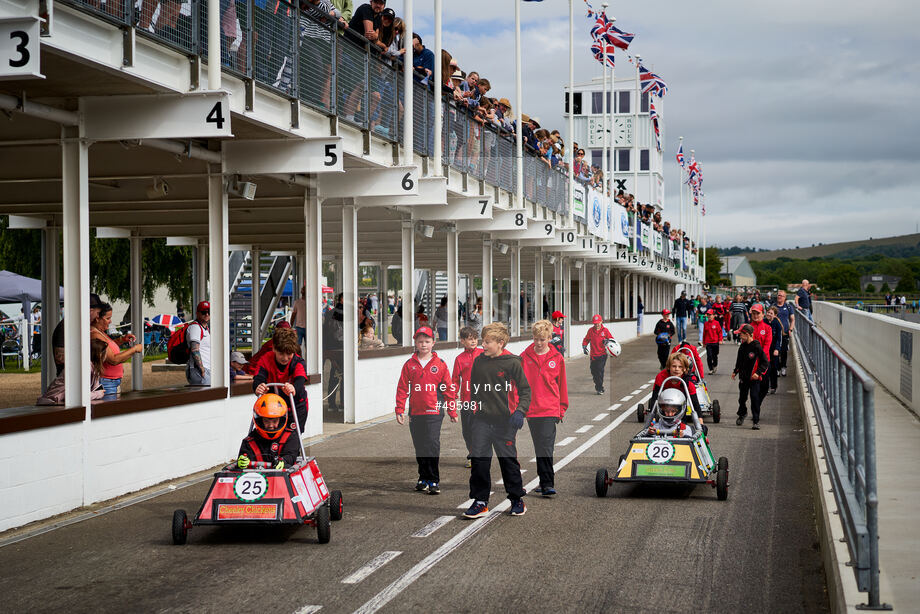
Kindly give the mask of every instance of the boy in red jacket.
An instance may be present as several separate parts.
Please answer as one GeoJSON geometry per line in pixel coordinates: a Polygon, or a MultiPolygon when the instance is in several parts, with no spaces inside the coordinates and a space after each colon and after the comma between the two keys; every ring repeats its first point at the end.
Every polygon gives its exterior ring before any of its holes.
{"type": "Polygon", "coordinates": [[[556,493],[554,486],[553,453],[556,434],[556,424],[562,421],[568,406],[567,385],[564,358],[550,342],[553,334],[552,324],[545,319],[535,323],[532,328],[534,342],[520,355],[525,376],[531,387],[531,401],[527,416],[527,421],[535,451],[539,481],[538,491],[545,497],[553,497],[556,493]]]}
{"type": "Polygon", "coordinates": [[[464,327],[459,331],[460,343],[464,350],[456,357],[452,373],[452,381],[458,396],[457,410],[459,411],[462,434],[468,453],[466,460],[466,467],[471,468],[471,457],[472,445],[471,424],[473,413],[471,398],[470,375],[473,363],[476,357],[484,351],[478,347],[478,333],[473,327],[464,327]]]}
{"type": "Polygon", "coordinates": [[[456,393],[447,364],[433,352],[434,332],[428,327],[424,326],[417,329],[414,336],[416,352],[403,366],[397,388],[395,412],[399,425],[406,423],[404,414],[407,397],[409,402],[410,418],[410,431],[415,449],[419,472],[419,476],[415,490],[435,495],[440,493],[439,480],[440,432],[445,408],[452,423],[458,420],[454,405],[456,393]]]}
{"type": "Polygon", "coordinates": [[[709,374],[715,374],[718,366],[718,357],[720,346],[723,341],[723,329],[721,320],[721,316],[718,314],[704,324],[703,340],[707,350],[707,365],[709,369],[709,374]]]}
{"type": "Polygon", "coordinates": [[[606,339],[613,339],[613,335],[610,332],[603,324],[603,319],[599,314],[595,314],[592,319],[593,327],[589,329],[582,343],[584,353],[590,356],[590,369],[594,382],[596,393],[598,396],[605,392],[603,384],[605,367],[608,354],[604,344],[606,339]]]}

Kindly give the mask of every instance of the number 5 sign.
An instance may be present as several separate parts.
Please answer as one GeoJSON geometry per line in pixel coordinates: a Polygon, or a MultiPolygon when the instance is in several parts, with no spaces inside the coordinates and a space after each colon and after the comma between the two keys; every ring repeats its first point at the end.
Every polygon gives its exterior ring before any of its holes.
{"type": "Polygon", "coordinates": [[[40,72],[40,20],[36,17],[23,17],[19,18],[0,19],[0,80],[32,78],[45,78],[40,72]]]}

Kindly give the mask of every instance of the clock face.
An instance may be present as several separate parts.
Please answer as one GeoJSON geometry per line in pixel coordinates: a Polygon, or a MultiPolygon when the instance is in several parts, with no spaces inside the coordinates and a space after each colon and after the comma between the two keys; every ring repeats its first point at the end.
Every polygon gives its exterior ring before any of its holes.
{"type": "Polygon", "coordinates": [[[632,117],[617,117],[614,120],[613,134],[614,133],[615,146],[628,146],[632,145],[633,135],[632,117]]]}
{"type": "Polygon", "coordinates": [[[603,147],[604,134],[603,121],[601,118],[595,118],[591,117],[588,122],[588,133],[589,147],[603,147]]]}

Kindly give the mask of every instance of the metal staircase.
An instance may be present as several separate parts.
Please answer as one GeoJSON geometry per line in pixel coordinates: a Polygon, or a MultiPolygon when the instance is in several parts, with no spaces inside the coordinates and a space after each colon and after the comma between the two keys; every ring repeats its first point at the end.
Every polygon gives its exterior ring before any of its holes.
{"type": "MultiPolygon", "coordinates": [[[[242,347],[252,347],[256,351],[261,344],[261,337],[254,345],[253,340],[252,305],[252,295],[253,265],[250,251],[237,251],[231,253],[229,270],[231,282],[230,307],[230,325],[231,349],[242,347]]],[[[268,253],[262,253],[258,264],[261,275],[261,284],[259,284],[261,321],[258,328],[263,334],[268,329],[277,306],[286,289],[293,266],[293,259],[288,256],[272,256],[268,253]]]]}

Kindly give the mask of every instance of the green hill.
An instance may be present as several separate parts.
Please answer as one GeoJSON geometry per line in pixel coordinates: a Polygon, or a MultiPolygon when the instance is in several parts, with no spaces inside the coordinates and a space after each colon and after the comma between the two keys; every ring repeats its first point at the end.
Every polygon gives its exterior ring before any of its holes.
{"type": "Polygon", "coordinates": [[[874,257],[905,258],[920,256],[920,233],[882,238],[872,238],[864,240],[818,245],[800,248],[768,251],[749,252],[741,253],[751,262],[769,261],[785,258],[804,260],[808,260],[812,258],[861,259],[874,257]]]}

